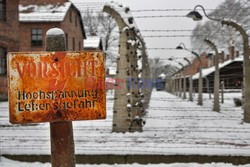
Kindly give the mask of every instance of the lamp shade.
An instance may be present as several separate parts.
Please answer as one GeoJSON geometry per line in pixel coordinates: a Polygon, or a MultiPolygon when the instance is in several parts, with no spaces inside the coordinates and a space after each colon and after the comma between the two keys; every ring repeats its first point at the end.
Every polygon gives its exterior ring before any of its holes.
{"type": "Polygon", "coordinates": [[[202,20],[202,16],[199,12],[195,11],[192,11],[185,16],[191,18],[195,21],[199,21],[202,20]]]}
{"type": "Polygon", "coordinates": [[[177,46],[176,49],[181,50],[184,48],[181,46],[177,46]]]}

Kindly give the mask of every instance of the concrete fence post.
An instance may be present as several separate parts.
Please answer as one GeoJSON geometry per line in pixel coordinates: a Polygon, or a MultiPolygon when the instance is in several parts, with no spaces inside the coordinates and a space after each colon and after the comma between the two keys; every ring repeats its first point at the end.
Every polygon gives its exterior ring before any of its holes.
{"type": "Polygon", "coordinates": [[[184,82],[183,80],[183,98],[186,99],[186,76],[184,74],[183,78],[184,82]]]}
{"type": "Polygon", "coordinates": [[[192,76],[190,76],[189,81],[189,100],[192,101],[193,101],[193,83],[192,76]]]}
{"type": "Polygon", "coordinates": [[[199,69],[199,73],[198,88],[198,105],[203,105],[203,96],[202,98],[203,90],[203,81],[202,74],[202,70],[201,61],[200,64],[199,69]]]}
{"type": "Polygon", "coordinates": [[[221,84],[221,102],[223,105],[224,101],[224,84],[225,86],[224,81],[222,81],[221,84]]]}
{"type": "Polygon", "coordinates": [[[182,77],[181,79],[182,75],[180,71],[179,76],[179,92],[178,96],[181,97],[182,97],[182,77]]]}

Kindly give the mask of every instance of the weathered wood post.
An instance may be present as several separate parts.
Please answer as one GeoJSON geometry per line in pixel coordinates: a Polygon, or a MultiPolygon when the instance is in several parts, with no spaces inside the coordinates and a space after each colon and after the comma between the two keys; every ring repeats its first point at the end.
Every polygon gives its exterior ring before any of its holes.
{"type": "MultiPolygon", "coordinates": [[[[51,122],[50,125],[51,150],[51,161],[52,167],[75,167],[74,143],[73,134],[72,121],[68,121],[70,122],[51,122]]],[[[54,28],[49,30],[48,30],[46,34],[46,51],[66,51],[65,39],[65,35],[62,29],[54,28]]]]}

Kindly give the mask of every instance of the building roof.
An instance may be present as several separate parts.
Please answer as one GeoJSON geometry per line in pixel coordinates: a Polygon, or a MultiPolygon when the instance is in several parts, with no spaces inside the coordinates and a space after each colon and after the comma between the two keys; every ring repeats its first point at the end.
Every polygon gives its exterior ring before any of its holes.
{"type": "Polygon", "coordinates": [[[166,78],[166,74],[162,73],[157,77],[160,78],[165,79],[166,78]]]}
{"type": "Polygon", "coordinates": [[[19,5],[19,21],[22,22],[59,22],[63,21],[69,9],[72,4],[71,2],[65,2],[64,4],[58,5],[54,5],[50,4],[46,5],[38,5],[32,4],[27,6],[19,5]]]}
{"type": "Polygon", "coordinates": [[[101,38],[97,36],[87,36],[87,39],[84,40],[84,48],[87,49],[102,49],[100,48],[102,44],[101,43],[101,38]]]}
{"type": "Polygon", "coordinates": [[[75,7],[73,3],[69,2],[65,2],[64,4],[60,4],[56,5],[50,4],[45,5],[31,4],[27,6],[21,5],[19,5],[19,21],[25,23],[45,22],[60,22],[64,21],[66,15],[71,7],[76,11],[80,19],[80,23],[82,30],[83,38],[86,39],[86,36],[84,28],[80,11],[75,7]]]}
{"type": "MultiPolygon", "coordinates": [[[[219,69],[220,69],[232,63],[233,62],[242,62],[243,60],[243,56],[241,56],[232,60],[228,60],[223,63],[220,63],[219,65],[219,69]]],[[[212,66],[212,67],[204,69],[202,69],[202,76],[203,78],[207,76],[215,71],[215,66],[212,66]]],[[[197,73],[194,75],[193,75],[192,79],[195,80],[199,78],[199,72],[197,73]]]]}

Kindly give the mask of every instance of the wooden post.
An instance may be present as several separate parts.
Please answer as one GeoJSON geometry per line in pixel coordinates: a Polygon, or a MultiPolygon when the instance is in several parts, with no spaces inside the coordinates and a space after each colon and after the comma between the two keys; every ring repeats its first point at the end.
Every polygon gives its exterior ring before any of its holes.
{"type": "MultiPolygon", "coordinates": [[[[52,167],[75,167],[74,143],[73,134],[72,122],[51,122],[50,125],[51,150],[51,161],[52,167]]],[[[55,28],[48,30],[48,31],[46,35],[46,51],[65,51],[66,49],[65,40],[65,36],[63,30],[56,28],[55,28]]]]}

